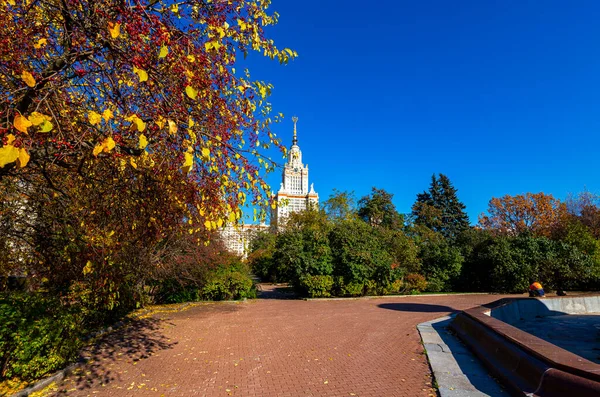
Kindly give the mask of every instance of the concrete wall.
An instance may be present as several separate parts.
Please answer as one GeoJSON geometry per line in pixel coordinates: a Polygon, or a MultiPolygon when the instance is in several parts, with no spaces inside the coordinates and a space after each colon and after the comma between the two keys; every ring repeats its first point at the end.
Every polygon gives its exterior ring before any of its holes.
{"type": "Polygon", "coordinates": [[[543,317],[556,315],[573,314],[600,314],[600,296],[583,296],[579,297],[566,297],[539,299],[537,298],[528,298],[512,300],[508,304],[498,307],[486,312],[488,315],[509,324],[514,324],[524,319],[529,319],[537,317],[543,317]]]}

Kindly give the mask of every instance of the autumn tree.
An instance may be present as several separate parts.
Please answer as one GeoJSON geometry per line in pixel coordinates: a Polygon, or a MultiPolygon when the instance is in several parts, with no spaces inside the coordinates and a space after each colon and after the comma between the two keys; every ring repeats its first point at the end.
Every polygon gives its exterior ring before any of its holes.
{"type": "Polygon", "coordinates": [[[585,190],[577,194],[570,194],[567,198],[565,202],[568,214],[573,217],[574,217],[589,229],[596,239],[600,239],[600,196],[591,192],[585,190]]]}
{"type": "Polygon", "coordinates": [[[542,192],[538,193],[527,193],[523,195],[512,196],[508,195],[500,198],[492,198],[488,205],[488,215],[481,214],[479,218],[479,224],[482,228],[487,229],[499,234],[508,235],[517,235],[524,232],[530,232],[538,236],[544,236],[549,237],[552,233],[553,228],[555,228],[566,211],[565,205],[551,195],[542,192]]]}
{"type": "Polygon", "coordinates": [[[284,149],[268,128],[282,116],[269,117],[271,106],[267,101],[272,85],[252,79],[248,70],[235,70],[237,57],[253,50],[284,63],[296,56],[294,50],[280,49],[265,34],[265,27],[277,23],[278,14],[267,12],[270,1],[202,1],[46,0],[34,1],[8,0],[0,3],[0,192],[3,202],[0,224],[12,239],[9,246],[22,243],[24,260],[11,264],[11,268],[32,264],[26,272],[39,272],[40,278],[61,274],[67,284],[74,279],[83,280],[87,286],[100,286],[116,296],[115,285],[136,284],[140,274],[161,265],[164,248],[184,232],[196,237],[199,244],[226,222],[238,222],[244,204],[271,205],[269,188],[263,178],[264,172],[272,170],[275,163],[261,154],[272,145],[284,149]]]}
{"type": "Polygon", "coordinates": [[[465,211],[466,207],[459,199],[457,194],[457,190],[446,175],[442,174],[437,177],[434,173],[429,189],[417,195],[417,199],[412,208],[412,213],[416,224],[425,226],[434,231],[440,233],[447,238],[456,239],[458,235],[469,227],[469,218],[465,211]]]}

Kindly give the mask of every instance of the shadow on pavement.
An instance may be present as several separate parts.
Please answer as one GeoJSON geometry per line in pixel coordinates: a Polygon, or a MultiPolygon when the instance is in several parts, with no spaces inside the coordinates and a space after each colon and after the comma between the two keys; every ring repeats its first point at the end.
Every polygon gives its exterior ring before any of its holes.
{"type": "Polygon", "coordinates": [[[285,284],[275,284],[261,283],[257,285],[258,299],[299,299],[293,288],[285,284]]]}
{"type": "Polygon", "coordinates": [[[453,308],[448,306],[431,304],[409,303],[387,303],[383,304],[379,304],[378,307],[385,309],[408,312],[433,313],[441,313],[456,312],[457,310],[453,308]]]}
{"type": "Polygon", "coordinates": [[[95,384],[106,384],[119,379],[119,372],[111,367],[123,363],[136,362],[147,358],[159,352],[172,348],[178,342],[171,342],[161,333],[161,323],[166,323],[161,320],[151,318],[136,320],[98,339],[94,344],[83,351],[81,355],[89,360],[88,363],[77,369],[60,385],[60,393],[67,393],[68,389],[84,390],[90,388],[95,384]]]}

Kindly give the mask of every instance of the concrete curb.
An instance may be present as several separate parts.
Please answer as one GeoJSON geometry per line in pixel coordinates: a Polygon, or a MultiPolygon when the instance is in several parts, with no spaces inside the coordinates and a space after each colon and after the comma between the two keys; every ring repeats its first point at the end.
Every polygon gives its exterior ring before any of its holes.
{"type": "Polygon", "coordinates": [[[417,325],[422,342],[441,397],[483,397],[487,396],[502,397],[509,395],[489,374],[478,359],[454,336],[446,329],[455,315],[443,317],[417,325]]]}
{"type": "Polygon", "coordinates": [[[320,298],[301,298],[302,300],[309,301],[329,301],[352,300],[379,299],[392,298],[404,298],[427,297],[452,296],[479,295],[489,295],[493,293],[488,293],[484,292],[482,293],[445,293],[427,294],[405,295],[380,295],[370,296],[348,297],[342,297],[320,298]]]}

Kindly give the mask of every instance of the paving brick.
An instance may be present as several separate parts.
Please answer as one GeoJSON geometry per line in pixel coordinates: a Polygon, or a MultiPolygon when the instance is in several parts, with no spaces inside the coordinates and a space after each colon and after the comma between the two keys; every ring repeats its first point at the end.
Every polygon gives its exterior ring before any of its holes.
{"type": "Polygon", "coordinates": [[[108,396],[260,396],[427,396],[436,394],[432,387],[431,375],[416,328],[417,324],[463,309],[491,302],[501,297],[496,295],[452,295],[327,301],[260,300],[237,304],[219,303],[201,305],[179,313],[161,314],[109,335],[87,353],[93,359],[79,374],[68,377],[59,386],[59,392],[69,391],[68,395],[77,396],[97,395],[108,396]]]}

